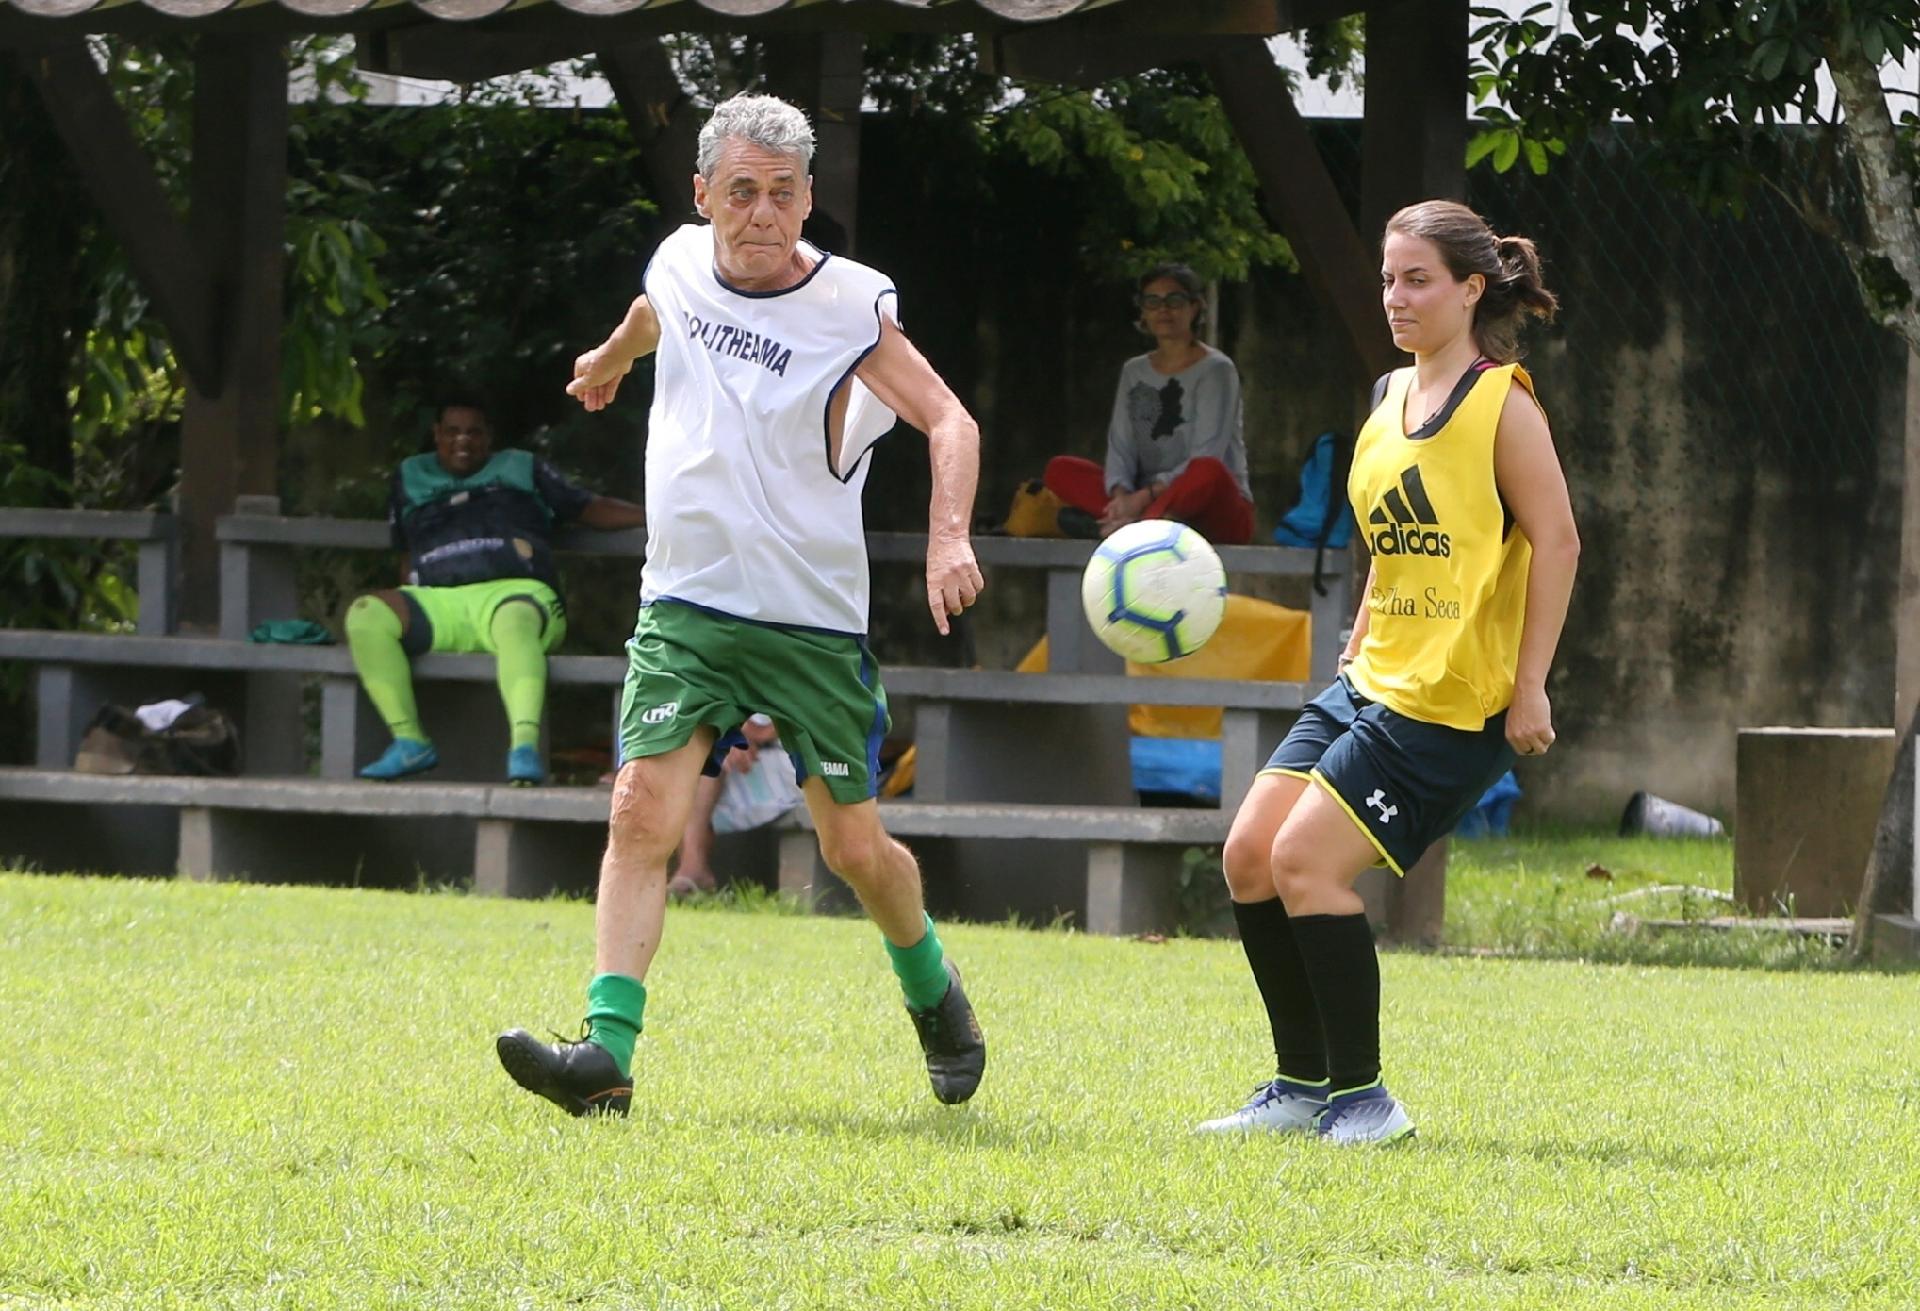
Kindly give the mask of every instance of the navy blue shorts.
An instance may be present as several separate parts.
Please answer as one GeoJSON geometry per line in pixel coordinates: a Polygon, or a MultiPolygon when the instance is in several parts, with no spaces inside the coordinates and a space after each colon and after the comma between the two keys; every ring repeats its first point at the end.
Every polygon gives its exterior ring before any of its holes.
{"type": "Polygon", "coordinates": [[[1360,696],[1344,675],[1307,705],[1262,772],[1279,772],[1319,781],[1338,800],[1373,843],[1386,865],[1403,875],[1433,842],[1448,835],[1485,792],[1514,762],[1515,754],[1505,738],[1506,711],[1489,718],[1481,732],[1469,732],[1410,718],[1360,696]]]}

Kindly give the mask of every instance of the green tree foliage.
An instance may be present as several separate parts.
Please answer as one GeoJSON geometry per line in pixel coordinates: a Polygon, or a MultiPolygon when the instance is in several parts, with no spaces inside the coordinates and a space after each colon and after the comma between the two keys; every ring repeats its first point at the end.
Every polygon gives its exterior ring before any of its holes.
{"type": "MultiPolygon", "coordinates": [[[[1070,187],[1075,208],[1086,214],[1079,241],[1083,266],[1096,278],[1125,281],[1163,260],[1181,260],[1207,278],[1244,279],[1255,266],[1296,267],[1288,244],[1270,229],[1259,209],[1254,174],[1210,85],[1195,69],[1152,71],[1083,90],[1020,83],[979,73],[973,37],[897,38],[870,43],[867,56],[868,94],[883,113],[924,117],[970,129],[980,156],[1039,168],[1070,187]]],[[[1309,63],[1333,76],[1350,73],[1358,51],[1358,23],[1345,21],[1314,31],[1309,63]]]]}
{"type": "MultiPolygon", "coordinates": [[[[351,120],[310,121],[298,176],[325,197],[331,219],[384,235],[372,266],[383,290],[379,305],[367,304],[345,331],[359,365],[376,375],[391,414],[409,414],[451,379],[509,396],[527,385],[559,394],[583,341],[619,314],[635,291],[656,207],[641,193],[638,161],[619,116],[554,107],[528,113],[530,87],[488,88],[455,104],[420,108],[351,108],[351,120]]],[[[508,431],[551,421],[556,411],[503,416],[508,431]]]]}
{"type": "Polygon", "coordinates": [[[1868,311],[1920,348],[1920,226],[1913,213],[1920,200],[1920,123],[1910,102],[1895,109],[1880,88],[1879,68],[1920,47],[1920,0],[1570,0],[1563,6],[1536,5],[1519,15],[1481,9],[1475,81],[1485,125],[1470,147],[1469,164],[1485,160],[1502,172],[1523,160],[1537,173],[1568,143],[1617,120],[1645,128],[1645,162],[1704,207],[1739,211],[1757,186],[1775,189],[1813,226],[1848,251],[1868,311]],[[1818,168],[1782,169],[1783,152],[1811,149],[1818,168]],[[1789,175],[1811,179],[1790,187],[1780,180],[1789,175]]]}
{"type": "Polygon", "coordinates": [[[1259,210],[1255,177],[1219,101],[1202,79],[1183,71],[1152,71],[1079,93],[1036,92],[990,120],[986,129],[991,147],[1013,151],[1028,163],[1047,170],[1078,191],[1086,215],[1081,238],[1082,259],[1094,274],[1132,276],[1167,258],[1186,262],[1205,278],[1244,279],[1256,265],[1296,266],[1288,243],[1269,228],[1259,210]]]}
{"type": "Polygon", "coordinates": [[[1299,34],[1307,58],[1306,71],[1311,79],[1327,81],[1330,89],[1337,91],[1346,83],[1358,85],[1364,57],[1365,33],[1365,14],[1355,14],[1304,29],[1299,34]]]}
{"type": "Polygon", "coordinates": [[[72,331],[80,306],[76,264],[89,200],[30,78],[16,63],[0,58],[0,442],[12,443],[26,460],[53,476],[56,486],[47,490],[52,505],[65,496],[72,477],[72,449],[66,421],[66,386],[72,331]]]}
{"type": "MultiPolygon", "coordinates": [[[[581,335],[566,308],[616,260],[632,265],[651,206],[637,197],[626,131],[614,116],[522,111],[538,102],[533,81],[481,88],[444,107],[389,109],[366,106],[348,42],[316,37],[293,47],[294,80],[313,92],[291,115],[286,235],[287,277],[283,348],[283,419],[290,427],[330,420],[358,427],[368,422],[367,390],[379,390],[385,411],[413,415],[445,379],[490,379],[507,391],[525,369],[564,375],[581,335]]],[[[72,397],[75,433],[90,504],[110,504],[132,448],[157,442],[169,451],[188,383],[118,244],[96,233],[85,249],[95,312],[86,330],[72,397]]],[[[102,47],[117,95],[163,186],[184,213],[194,70],[188,49],[115,40],[102,47]]]]}
{"type": "MultiPolygon", "coordinates": [[[[313,114],[298,115],[291,129],[294,170],[287,197],[288,277],[284,344],[283,413],[291,423],[327,414],[361,423],[361,381],[356,352],[377,339],[376,317],[387,303],[373,264],[384,248],[379,237],[342,198],[367,191],[367,183],[351,174],[303,175],[298,163],[318,121],[339,117],[358,93],[346,44],[318,37],[295,45],[292,64],[322,96],[313,114]]],[[[183,405],[187,380],[167,346],[166,335],[117,244],[100,234],[88,249],[97,312],[85,335],[84,361],[74,391],[76,442],[97,448],[101,434],[125,434],[136,425],[175,422],[183,405]]],[[[185,215],[193,97],[193,62],[185,43],[145,43],[109,38],[99,48],[118,100],[166,192],[185,215]]]]}

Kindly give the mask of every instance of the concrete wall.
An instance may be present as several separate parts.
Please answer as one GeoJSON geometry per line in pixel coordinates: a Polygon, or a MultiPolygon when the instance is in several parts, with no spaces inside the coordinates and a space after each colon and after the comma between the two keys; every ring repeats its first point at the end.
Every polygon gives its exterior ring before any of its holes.
{"type": "Polygon", "coordinates": [[[1758,196],[1748,219],[1706,219],[1640,174],[1624,148],[1594,148],[1548,179],[1479,180],[1474,200],[1500,227],[1537,236],[1566,307],[1560,325],[1536,347],[1534,363],[1572,489],[1585,544],[1582,575],[1553,685],[1563,750],[1523,772],[1533,802],[1555,814],[1615,813],[1637,787],[1733,820],[1735,730],[1751,724],[1882,726],[1892,721],[1893,612],[1898,556],[1905,352],[1866,320],[1845,263],[1780,205],[1758,196]]]}

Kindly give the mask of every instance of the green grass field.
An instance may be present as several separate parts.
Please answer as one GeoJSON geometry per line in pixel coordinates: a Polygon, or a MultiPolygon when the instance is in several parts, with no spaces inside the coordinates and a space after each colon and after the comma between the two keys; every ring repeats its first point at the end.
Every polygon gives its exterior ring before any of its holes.
{"type": "MultiPolygon", "coordinates": [[[[876,935],[862,923],[712,908],[671,915],[628,1122],[573,1122],[513,1087],[495,1065],[490,1037],[507,1024],[573,1028],[590,959],[591,908],[579,903],[0,875],[0,1011],[9,1023],[0,1069],[0,1307],[1159,1308],[1913,1308],[1920,1295],[1920,975],[1660,967],[1398,953],[1384,957],[1388,1077],[1421,1122],[1417,1143],[1385,1152],[1338,1153],[1306,1140],[1194,1141],[1188,1125],[1235,1103],[1262,1072],[1263,1027],[1235,943],[1179,939],[1161,944],[985,927],[949,928],[993,1049],[984,1090],[966,1109],[933,1104],[876,935]]],[[[1463,925],[1499,922],[1499,913],[1464,866],[1455,900],[1463,925]]]]}

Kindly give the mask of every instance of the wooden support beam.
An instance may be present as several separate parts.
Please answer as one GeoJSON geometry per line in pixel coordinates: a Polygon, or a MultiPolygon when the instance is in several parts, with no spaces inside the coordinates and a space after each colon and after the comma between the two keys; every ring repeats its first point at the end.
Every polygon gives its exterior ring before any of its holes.
{"type": "Polygon", "coordinates": [[[1366,92],[1362,144],[1361,235],[1376,243],[1388,217],[1398,208],[1427,199],[1465,200],[1468,81],[1468,0],[1401,0],[1367,9],[1366,92]]]}
{"type": "Polygon", "coordinates": [[[1263,40],[1256,38],[1225,39],[1209,62],[1215,86],[1258,179],[1269,220],[1290,243],[1309,286],[1337,315],[1351,349],[1368,377],[1390,370],[1400,357],[1392,345],[1377,298],[1378,274],[1375,253],[1359,234],[1293,101],[1290,87],[1263,40]]]}
{"type": "Polygon", "coordinates": [[[853,255],[858,251],[858,198],[861,167],[861,117],[865,86],[864,63],[865,38],[856,32],[832,32],[821,37],[819,53],[819,98],[814,108],[817,148],[813,166],[815,211],[810,223],[821,245],[853,255]],[[838,236],[826,230],[825,220],[836,220],[841,230],[838,236]]]}
{"type": "Polygon", "coordinates": [[[815,125],[816,151],[812,165],[814,211],[807,228],[809,238],[826,249],[852,253],[857,243],[857,210],[860,152],[860,116],[864,87],[864,38],[856,32],[834,32],[767,39],[769,91],[805,109],[815,125]]]}
{"type": "Polygon", "coordinates": [[[680,85],[664,49],[656,38],[601,49],[597,56],[641,153],[649,190],[659,210],[659,229],[665,233],[696,217],[692,205],[692,178],[697,169],[697,139],[702,113],[680,85]]]}
{"type": "Polygon", "coordinates": [[[183,419],[179,520],[183,581],[179,609],[182,625],[211,626],[217,621],[220,595],[215,520],[233,509],[237,495],[275,495],[279,444],[287,154],[287,68],[284,48],[274,40],[202,37],[196,51],[190,231],[215,304],[216,383],[191,385],[183,419]]]}
{"type": "Polygon", "coordinates": [[[213,342],[213,307],[200,252],[191,243],[185,223],[169,201],[144,150],[135,139],[104,75],[95,63],[83,36],[61,36],[21,58],[21,63],[35,83],[59,135],[166,330],[173,352],[191,377],[217,389],[221,364],[213,342]]]}

